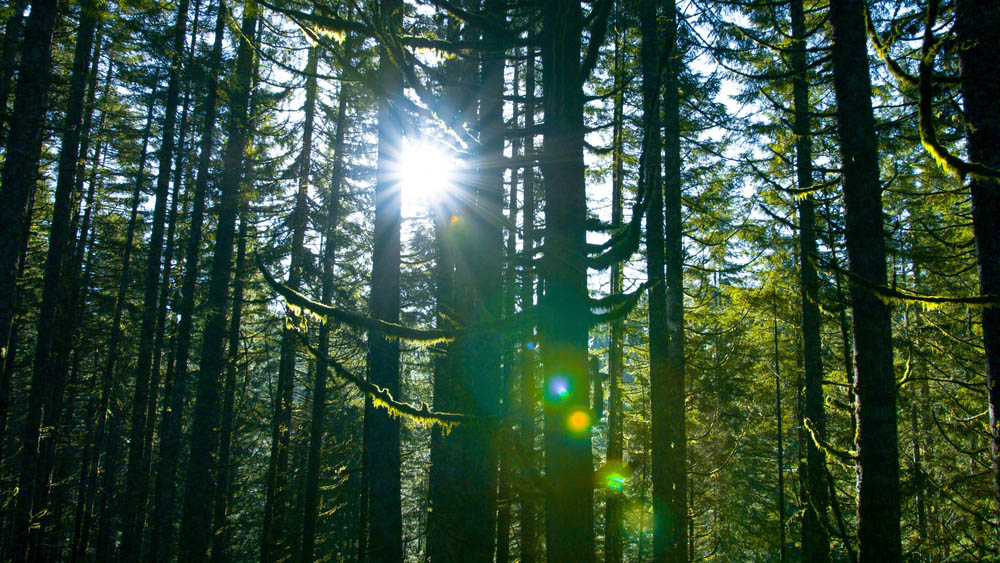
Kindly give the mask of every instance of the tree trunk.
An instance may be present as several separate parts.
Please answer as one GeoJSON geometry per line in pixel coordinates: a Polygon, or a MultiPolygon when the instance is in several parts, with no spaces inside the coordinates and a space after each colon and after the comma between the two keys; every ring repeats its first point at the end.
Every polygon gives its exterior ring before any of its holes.
{"type": "Polygon", "coordinates": [[[229,95],[230,113],[227,128],[228,138],[223,158],[223,171],[220,183],[219,213],[207,300],[207,316],[202,343],[200,368],[190,441],[190,458],[184,497],[179,558],[183,561],[205,560],[211,540],[213,506],[218,467],[216,461],[220,417],[219,400],[220,377],[225,366],[224,348],[229,301],[228,296],[234,246],[235,222],[238,210],[244,158],[252,132],[249,113],[249,102],[254,64],[253,46],[257,31],[259,10],[254,0],[248,0],[244,6],[241,37],[234,74],[235,80],[229,95]]]}
{"type": "MultiPolygon", "coordinates": [[[[329,341],[332,323],[323,323],[320,328],[318,346],[319,356],[316,367],[310,435],[309,453],[305,486],[302,543],[300,562],[307,563],[314,560],[319,502],[319,479],[322,445],[325,429],[326,389],[328,373],[329,341]]],[[[334,262],[337,248],[336,241],[336,228],[340,213],[341,190],[344,179],[345,140],[347,123],[348,96],[343,84],[339,94],[333,157],[333,168],[327,201],[321,296],[322,303],[332,304],[334,288],[334,262]]]]}
{"type": "MultiPolygon", "coordinates": [[[[20,116],[11,125],[2,173],[2,196],[0,202],[0,249],[0,366],[6,366],[14,318],[18,311],[17,278],[28,235],[26,227],[30,219],[26,211],[36,182],[50,78],[51,55],[50,50],[58,3],[53,0],[35,0],[32,5],[21,50],[22,56],[14,103],[13,114],[20,116]]],[[[33,487],[42,404],[28,406],[30,415],[24,426],[22,456],[22,484],[16,502],[11,555],[14,560],[22,561],[27,558],[29,528],[32,520],[33,487]]]]}
{"type": "MultiPolygon", "coordinates": [[[[622,398],[620,386],[623,375],[623,334],[624,324],[622,319],[614,319],[609,330],[608,367],[609,387],[606,466],[610,467],[624,467],[623,452],[622,398]]],[[[623,43],[619,3],[616,1],[616,18],[614,64],[616,96],[614,104],[613,131],[612,227],[619,230],[623,223],[624,147],[624,94],[623,43]]],[[[605,522],[605,563],[623,563],[623,517],[624,491],[616,491],[606,487],[605,522]]],[[[623,290],[623,269],[621,263],[612,264],[610,276],[610,295],[620,295],[623,290]]]]}
{"type": "MultiPolygon", "coordinates": [[[[956,19],[955,27],[960,60],[962,97],[964,102],[968,158],[996,170],[1000,169],[1000,155],[996,152],[1000,141],[1000,109],[996,104],[1000,91],[1000,47],[996,32],[1000,19],[1000,3],[996,0],[958,0],[955,7],[956,19]]],[[[1000,295],[1000,196],[996,180],[973,177],[970,183],[975,241],[978,260],[980,295],[1000,295]]],[[[1000,526],[1000,307],[983,307],[981,311],[989,403],[989,429],[994,477],[995,517],[1000,526]]]]}
{"type": "MultiPolygon", "coordinates": [[[[289,483],[289,466],[290,434],[292,419],[298,332],[286,323],[282,332],[277,389],[277,394],[273,399],[273,410],[271,448],[267,479],[262,537],[262,561],[267,562],[285,559],[291,552],[293,546],[289,544],[288,524],[292,520],[286,516],[292,513],[289,501],[291,490],[289,483]]],[[[289,222],[292,230],[290,263],[287,286],[297,291],[301,285],[305,254],[304,242],[308,218],[308,192],[317,92],[316,72],[318,60],[318,49],[314,47],[309,50],[305,72],[306,77],[302,150],[299,157],[299,178],[295,204],[289,222]]]]}
{"type": "Polygon", "coordinates": [[[228,10],[220,0],[214,32],[214,42],[207,76],[202,137],[200,141],[199,154],[184,263],[185,271],[182,284],[177,331],[175,339],[173,376],[165,396],[169,398],[169,405],[165,405],[160,426],[160,441],[154,497],[155,503],[152,519],[151,544],[147,554],[157,562],[170,560],[173,553],[174,525],[176,521],[177,471],[182,445],[181,424],[187,389],[187,370],[194,320],[195,288],[198,279],[206,196],[215,135],[215,125],[217,117],[218,84],[225,26],[228,10]]]}
{"type": "Polygon", "coordinates": [[[176,21],[173,31],[171,63],[165,101],[165,115],[162,130],[162,139],[158,157],[158,171],[148,256],[146,265],[144,294],[130,427],[128,463],[124,493],[121,554],[125,561],[138,561],[141,556],[141,544],[149,479],[144,451],[149,393],[149,385],[153,352],[160,282],[160,274],[171,165],[173,158],[178,99],[180,90],[182,57],[184,51],[189,0],[179,0],[176,21]]]}
{"type": "MultiPolygon", "coordinates": [[[[398,184],[392,173],[395,158],[399,155],[402,118],[398,105],[403,83],[401,71],[393,62],[388,48],[383,42],[379,49],[379,64],[377,79],[382,88],[378,98],[378,148],[375,197],[374,247],[372,260],[370,316],[398,324],[400,308],[400,234],[401,212],[398,184]]],[[[402,561],[402,530],[400,486],[400,442],[399,421],[367,401],[365,412],[365,431],[367,435],[369,482],[369,527],[366,548],[368,559],[374,563],[393,563],[402,561]]],[[[399,342],[370,331],[368,338],[368,378],[370,382],[389,391],[395,397],[399,397],[399,342]]],[[[381,18],[377,23],[384,33],[397,34],[402,25],[403,7],[401,0],[380,0],[381,18]]]]}
{"type": "MultiPolygon", "coordinates": [[[[537,395],[535,337],[529,333],[521,344],[520,379],[521,426],[520,435],[520,457],[530,470],[534,470],[537,465],[535,448],[537,395]]],[[[520,512],[520,558],[523,563],[534,563],[537,559],[537,502],[533,491],[526,491],[521,493],[520,512]]],[[[524,168],[523,193],[523,254],[529,256],[534,247],[535,233],[535,215],[536,201],[534,193],[536,173],[532,164],[524,168]]],[[[533,130],[535,125],[535,48],[529,45],[525,65],[525,91],[524,126],[526,130],[533,130]]],[[[524,267],[521,281],[521,294],[522,308],[533,307],[535,299],[535,276],[531,267],[524,267]]],[[[525,137],[524,155],[528,160],[535,157],[534,134],[525,137]]]]}
{"type": "Polygon", "coordinates": [[[864,20],[864,3],[860,0],[842,0],[831,3],[830,16],[833,32],[832,56],[844,190],[847,250],[851,280],[851,304],[854,333],[857,409],[858,536],[860,561],[896,562],[901,560],[900,525],[900,500],[896,414],[896,387],[893,366],[890,309],[866,284],[887,285],[886,262],[877,143],[871,100],[872,93],[864,20]]]}
{"type": "Polygon", "coordinates": [[[232,441],[234,432],[236,379],[240,354],[240,339],[245,287],[247,275],[246,266],[247,240],[248,225],[250,221],[248,205],[243,204],[240,214],[240,224],[238,234],[238,246],[233,287],[233,299],[232,314],[230,319],[222,418],[220,432],[218,473],[219,477],[214,504],[211,559],[213,563],[219,563],[231,560],[231,533],[227,522],[234,470],[232,466],[232,441]]]}
{"type": "Polygon", "coordinates": [[[545,181],[545,252],[542,264],[545,288],[542,304],[544,313],[540,323],[542,357],[546,375],[545,390],[546,541],[548,562],[592,561],[594,556],[592,460],[589,408],[588,338],[589,316],[586,263],[586,199],[583,154],[583,80],[580,56],[582,19],[580,2],[556,0],[544,3],[542,43],[545,122],[542,170],[545,181]]]}
{"type": "MultiPolygon", "coordinates": [[[[805,389],[804,418],[820,440],[825,438],[824,396],[822,387],[823,369],[820,332],[819,291],[816,264],[819,259],[815,231],[815,205],[811,195],[806,195],[798,203],[799,225],[799,250],[801,318],[805,389]]],[[[792,0],[790,7],[792,34],[795,39],[791,53],[792,70],[795,74],[793,81],[794,124],[797,182],[799,190],[806,190],[813,184],[812,151],[806,48],[807,34],[802,0],[792,0]]],[[[828,503],[825,479],[825,455],[806,431],[806,474],[804,480],[806,502],[803,515],[802,532],[803,558],[808,561],[824,562],[829,559],[829,540],[824,519],[828,503]]]]}
{"type": "MultiPolygon", "coordinates": [[[[86,2],[82,7],[70,82],[70,91],[64,120],[54,205],[39,313],[33,372],[29,396],[29,407],[23,431],[22,461],[17,500],[14,557],[39,558],[49,518],[29,524],[31,532],[23,528],[30,523],[24,517],[31,514],[46,515],[52,470],[55,463],[55,443],[60,432],[60,421],[66,375],[53,350],[56,340],[57,320],[63,320],[69,304],[70,282],[63,272],[71,261],[73,232],[71,225],[73,190],[79,155],[79,145],[90,60],[98,15],[96,2],[86,2]],[[26,534],[31,535],[30,546],[21,542],[26,534]],[[41,428],[50,428],[48,432],[41,433],[41,428]]],[[[29,70],[22,67],[22,73],[29,70]]]]}
{"type": "Polygon", "coordinates": [[[677,38],[679,13],[673,0],[664,3],[665,37],[663,48],[667,57],[663,74],[664,155],[665,266],[667,343],[664,378],[659,384],[651,382],[652,431],[653,435],[654,541],[654,561],[685,561],[687,553],[687,467],[686,440],[683,273],[680,130],[679,78],[683,61],[677,38]],[[657,478],[657,465],[663,470],[657,478]]]}
{"type": "Polygon", "coordinates": [[[10,17],[5,24],[4,40],[2,50],[0,54],[0,146],[4,146],[7,135],[8,103],[20,40],[24,22],[24,12],[29,0],[15,0],[10,17]]]}

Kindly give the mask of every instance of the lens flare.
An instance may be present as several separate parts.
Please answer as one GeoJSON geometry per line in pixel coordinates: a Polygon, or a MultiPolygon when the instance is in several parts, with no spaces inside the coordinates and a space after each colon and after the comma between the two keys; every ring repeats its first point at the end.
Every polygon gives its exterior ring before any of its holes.
{"type": "Polygon", "coordinates": [[[570,393],[570,382],[569,378],[563,375],[556,374],[549,377],[546,386],[546,399],[550,402],[558,403],[566,399],[570,393]]]}
{"type": "Polygon", "coordinates": [[[591,425],[591,417],[589,413],[584,410],[576,410],[567,417],[567,427],[571,434],[582,434],[588,431],[591,425]]]}
{"type": "Polygon", "coordinates": [[[622,491],[624,488],[626,482],[626,478],[622,475],[618,473],[612,473],[607,475],[605,479],[605,484],[608,489],[612,491],[622,491]]]}

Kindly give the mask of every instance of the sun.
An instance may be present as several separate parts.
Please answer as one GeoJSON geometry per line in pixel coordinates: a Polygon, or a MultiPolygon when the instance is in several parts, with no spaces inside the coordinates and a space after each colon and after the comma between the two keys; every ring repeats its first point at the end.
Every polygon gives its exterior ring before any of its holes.
{"type": "Polygon", "coordinates": [[[453,185],[457,160],[440,146],[428,141],[406,141],[403,145],[396,172],[402,197],[404,209],[411,209],[437,201],[447,193],[453,185]]]}

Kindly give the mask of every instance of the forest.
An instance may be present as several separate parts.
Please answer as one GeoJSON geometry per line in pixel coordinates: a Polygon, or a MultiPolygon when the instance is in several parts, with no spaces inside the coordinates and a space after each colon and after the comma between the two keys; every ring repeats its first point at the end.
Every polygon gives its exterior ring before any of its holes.
{"type": "Polygon", "coordinates": [[[0,57],[0,560],[18,562],[594,562],[927,562],[1000,560],[1000,0],[1,0],[0,57]]]}

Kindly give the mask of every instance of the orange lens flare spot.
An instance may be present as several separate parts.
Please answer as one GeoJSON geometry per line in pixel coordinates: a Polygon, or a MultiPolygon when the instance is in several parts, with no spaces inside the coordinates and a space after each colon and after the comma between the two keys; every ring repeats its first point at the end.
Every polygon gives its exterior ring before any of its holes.
{"type": "Polygon", "coordinates": [[[591,419],[590,414],[582,410],[578,410],[569,414],[567,418],[567,427],[570,432],[574,434],[580,434],[589,430],[591,425],[591,419]]]}
{"type": "Polygon", "coordinates": [[[453,215],[450,217],[450,221],[453,223],[457,223],[459,219],[458,216],[453,215]]]}

